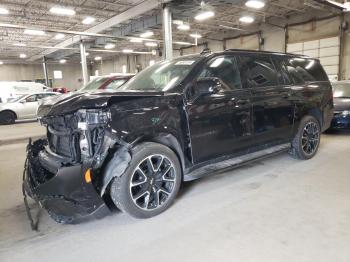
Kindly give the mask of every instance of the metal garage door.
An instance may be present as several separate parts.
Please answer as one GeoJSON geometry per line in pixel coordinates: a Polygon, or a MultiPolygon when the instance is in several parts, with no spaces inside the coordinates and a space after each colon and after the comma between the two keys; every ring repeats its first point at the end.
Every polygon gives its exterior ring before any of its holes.
{"type": "Polygon", "coordinates": [[[324,66],[325,70],[329,76],[330,80],[337,80],[338,78],[340,58],[339,59],[340,53],[340,41],[339,37],[333,37],[331,38],[326,38],[318,40],[305,42],[296,43],[287,45],[287,52],[292,53],[310,56],[311,57],[320,59],[321,64],[324,66]]]}

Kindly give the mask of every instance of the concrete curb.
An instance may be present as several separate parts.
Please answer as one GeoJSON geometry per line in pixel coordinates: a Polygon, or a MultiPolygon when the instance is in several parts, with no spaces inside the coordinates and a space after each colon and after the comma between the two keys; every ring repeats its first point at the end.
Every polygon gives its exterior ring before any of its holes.
{"type": "MultiPolygon", "coordinates": [[[[20,137],[22,138],[17,138],[2,140],[0,140],[0,146],[10,145],[13,144],[24,143],[28,143],[28,142],[30,138],[28,137],[20,137]]],[[[33,139],[31,140],[36,140],[41,138],[45,136],[42,135],[40,136],[35,136],[31,137],[33,139]]]]}

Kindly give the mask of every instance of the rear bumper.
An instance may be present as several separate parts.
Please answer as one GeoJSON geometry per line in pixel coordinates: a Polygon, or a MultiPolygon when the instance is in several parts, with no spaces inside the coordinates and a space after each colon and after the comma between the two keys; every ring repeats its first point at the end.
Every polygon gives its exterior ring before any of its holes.
{"type": "Polygon", "coordinates": [[[40,164],[38,153],[43,149],[42,141],[40,140],[28,145],[27,164],[23,181],[23,188],[28,195],[39,203],[41,207],[45,208],[54,220],[61,223],[78,223],[89,219],[102,217],[110,213],[110,211],[103,200],[99,195],[91,182],[87,183],[85,180],[84,175],[89,166],[85,164],[68,166],[58,168],[57,173],[52,173],[46,169],[40,164]]]}

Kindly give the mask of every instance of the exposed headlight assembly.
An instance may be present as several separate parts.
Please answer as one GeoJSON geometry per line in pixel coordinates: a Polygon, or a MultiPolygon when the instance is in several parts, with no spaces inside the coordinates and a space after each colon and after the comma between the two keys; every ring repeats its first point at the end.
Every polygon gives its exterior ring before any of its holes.
{"type": "Polygon", "coordinates": [[[80,141],[81,156],[84,158],[91,157],[95,154],[101,144],[103,140],[104,131],[104,127],[107,125],[110,120],[111,116],[109,111],[105,111],[96,109],[91,109],[89,110],[78,110],[78,116],[79,120],[77,124],[78,124],[78,129],[81,132],[80,141]]]}
{"type": "Polygon", "coordinates": [[[104,125],[108,123],[111,117],[109,111],[105,111],[99,110],[89,109],[91,110],[79,110],[78,112],[79,120],[78,125],[78,129],[83,130],[87,130],[89,126],[95,126],[104,125]]]}

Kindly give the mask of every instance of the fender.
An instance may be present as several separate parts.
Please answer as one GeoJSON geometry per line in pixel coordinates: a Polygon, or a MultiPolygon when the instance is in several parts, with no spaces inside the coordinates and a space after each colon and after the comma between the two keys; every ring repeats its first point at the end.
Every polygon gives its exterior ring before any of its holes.
{"type": "Polygon", "coordinates": [[[132,157],[130,151],[131,148],[127,146],[121,146],[114,154],[113,158],[109,161],[106,167],[103,177],[102,182],[102,186],[101,190],[100,195],[103,196],[105,192],[108,185],[109,185],[113,178],[118,177],[120,177],[125,171],[128,167],[132,157]]]}
{"type": "Polygon", "coordinates": [[[116,177],[121,177],[129,166],[130,162],[132,158],[132,149],[141,143],[145,141],[152,141],[164,145],[168,147],[175,152],[179,159],[181,164],[183,176],[185,171],[185,160],[183,151],[181,146],[177,139],[173,135],[169,134],[159,134],[157,137],[151,138],[140,137],[130,144],[125,144],[120,147],[114,154],[112,158],[108,163],[103,174],[102,182],[102,186],[100,194],[102,197],[105,193],[106,189],[112,180],[116,177]]]}
{"type": "Polygon", "coordinates": [[[160,134],[160,135],[151,139],[151,141],[156,142],[160,144],[162,144],[168,147],[175,152],[179,159],[181,164],[183,174],[185,174],[185,168],[189,161],[188,159],[185,159],[184,153],[184,149],[179,143],[177,138],[171,134],[160,134]]]}

